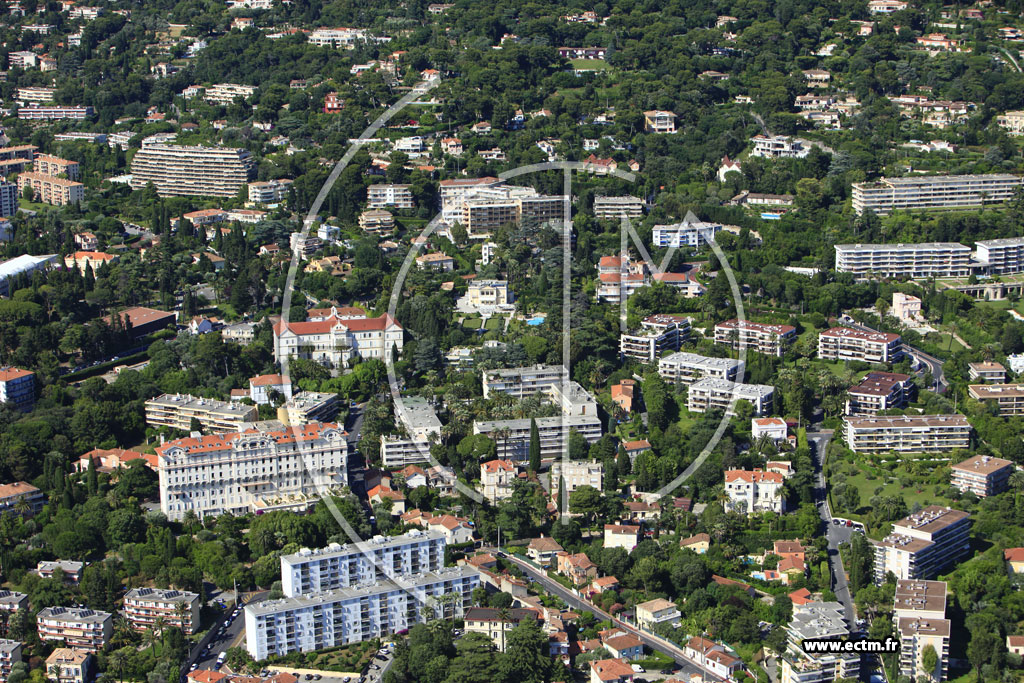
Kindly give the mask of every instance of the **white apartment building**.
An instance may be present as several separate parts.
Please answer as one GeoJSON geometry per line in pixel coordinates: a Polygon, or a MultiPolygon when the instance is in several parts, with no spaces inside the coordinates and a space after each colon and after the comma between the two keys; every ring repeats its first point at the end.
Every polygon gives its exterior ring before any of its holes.
{"type": "Polygon", "coordinates": [[[895,591],[893,620],[900,640],[899,674],[915,681],[925,676],[928,680],[941,681],[946,679],[949,649],[950,622],[945,616],[947,597],[947,586],[945,582],[928,581],[898,580],[895,591]],[[938,658],[934,671],[928,671],[924,668],[923,653],[930,644],[938,658]]]}
{"type": "Polygon", "coordinates": [[[1010,416],[1024,414],[1024,384],[973,384],[968,386],[969,396],[977,401],[995,401],[1000,416],[1010,416]]]}
{"type": "Polygon", "coordinates": [[[216,433],[236,431],[245,424],[258,419],[258,409],[254,406],[203,398],[180,394],[164,394],[145,401],[146,424],[156,427],[167,427],[188,432],[192,431],[193,420],[197,421],[202,429],[216,433]]]}
{"type": "Polygon", "coordinates": [[[0,403],[13,403],[19,410],[28,411],[33,407],[35,398],[35,376],[34,372],[10,366],[0,367],[0,403]]]}
{"type": "Polygon", "coordinates": [[[600,220],[614,220],[624,218],[639,218],[643,216],[645,204],[641,198],[630,196],[595,196],[593,202],[593,211],[596,218],[600,220]]]}
{"type": "Polygon", "coordinates": [[[714,241],[716,233],[723,228],[720,224],[697,221],[685,221],[680,223],[664,225],[654,225],[652,233],[652,244],[656,247],[674,247],[679,248],[684,247],[697,248],[703,245],[714,241]]]}
{"type": "Polygon", "coordinates": [[[338,589],[324,593],[262,602],[246,606],[244,612],[247,651],[256,661],[293,652],[307,652],[380,638],[426,621],[428,613],[450,617],[461,617],[472,604],[472,590],[480,585],[480,574],[473,568],[466,565],[408,577],[398,581],[390,580],[338,589]],[[454,601],[442,599],[454,594],[454,601]]]}
{"type": "Polygon", "coordinates": [[[561,459],[556,458],[552,463],[550,470],[550,484],[549,489],[552,496],[556,495],[560,486],[564,485],[565,490],[570,493],[574,491],[581,486],[590,486],[600,491],[602,490],[603,472],[603,463],[595,461],[570,461],[563,464],[561,459]]]}
{"type": "Polygon", "coordinates": [[[555,365],[535,364],[537,365],[515,368],[506,368],[485,371],[483,377],[483,397],[488,399],[493,392],[506,393],[517,399],[522,399],[539,392],[545,392],[553,386],[570,381],[564,366],[560,365],[555,365]]]}
{"type": "Polygon", "coordinates": [[[837,679],[858,678],[860,671],[860,653],[807,653],[802,646],[803,640],[818,639],[846,639],[850,633],[849,626],[845,621],[843,604],[836,602],[813,602],[802,605],[794,605],[792,620],[787,630],[787,647],[781,662],[780,683],[829,683],[837,679]]]}
{"type": "Polygon", "coordinates": [[[14,665],[22,661],[22,645],[20,641],[12,640],[4,638],[0,638],[0,683],[6,683],[10,676],[14,665]]]}
{"type": "Polygon", "coordinates": [[[347,434],[341,427],[330,423],[315,423],[281,430],[252,428],[242,432],[181,439],[167,442],[157,448],[161,511],[171,520],[181,520],[189,510],[200,517],[225,513],[244,514],[258,507],[293,505],[303,510],[323,491],[347,485],[347,434]]]}
{"type": "Polygon", "coordinates": [[[423,397],[405,397],[401,404],[395,403],[396,415],[405,429],[407,436],[393,435],[381,435],[381,454],[384,467],[391,469],[400,468],[413,463],[421,463],[429,460],[431,444],[439,442],[442,425],[435,413],[433,406],[423,397]]]}
{"type": "Polygon", "coordinates": [[[681,384],[690,385],[700,380],[708,378],[732,382],[742,380],[744,372],[744,362],[737,359],[706,357],[687,352],[678,352],[659,359],[658,374],[667,382],[674,384],[681,384]]]}
{"type": "Polygon", "coordinates": [[[725,475],[725,493],[728,498],[728,508],[739,513],[775,512],[780,514],[786,510],[783,494],[785,479],[782,474],[755,469],[751,471],[741,470],[726,470],[725,475]]]}
{"type": "Polygon", "coordinates": [[[970,491],[980,498],[995,495],[1007,490],[1009,478],[1015,470],[1014,462],[1008,460],[980,454],[952,466],[951,485],[963,492],[970,491]]]}
{"type": "Polygon", "coordinates": [[[971,274],[971,249],[959,243],[917,243],[913,244],[836,244],[836,272],[848,272],[860,277],[874,276],[897,278],[962,277],[971,274]]]}
{"type": "Polygon", "coordinates": [[[211,103],[223,106],[227,106],[234,103],[235,99],[240,97],[244,100],[250,98],[255,94],[257,87],[253,86],[229,83],[221,83],[205,87],[203,99],[211,103]]]}
{"type": "Polygon", "coordinates": [[[253,203],[270,204],[283,201],[287,196],[288,192],[292,185],[293,181],[289,179],[280,179],[276,180],[253,182],[248,184],[248,200],[253,203]]]}
{"type": "Polygon", "coordinates": [[[682,343],[690,337],[691,329],[691,320],[688,316],[673,314],[655,314],[645,317],[641,322],[640,330],[620,333],[620,356],[624,358],[633,358],[646,363],[653,363],[666,351],[678,351],[682,343]]]}
{"type": "Polygon", "coordinates": [[[39,56],[35,53],[31,51],[13,51],[8,54],[9,66],[10,69],[20,68],[25,70],[38,67],[39,56]]]}
{"type": "Polygon", "coordinates": [[[196,633],[200,625],[200,599],[197,593],[177,590],[142,587],[130,589],[124,596],[124,613],[134,629],[138,631],[144,631],[155,626],[158,619],[162,619],[164,624],[181,628],[184,633],[190,635],[196,633]]]}
{"type": "Polygon", "coordinates": [[[70,647],[93,653],[103,649],[113,634],[113,619],[110,613],[83,608],[59,607],[45,607],[36,614],[38,636],[41,640],[64,641],[70,647]]]}
{"type": "Polygon", "coordinates": [[[290,426],[297,426],[311,423],[332,421],[340,411],[341,405],[337,393],[329,392],[323,392],[302,391],[289,398],[278,410],[278,419],[290,426]]]}
{"type": "Polygon", "coordinates": [[[480,477],[482,488],[482,493],[485,499],[494,504],[511,496],[513,483],[518,477],[518,467],[507,460],[496,459],[480,464],[480,477]]]}
{"type": "Polygon", "coordinates": [[[54,100],[55,89],[47,87],[21,87],[15,89],[15,100],[22,104],[27,103],[48,103],[54,100]]]}
{"type": "Polygon", "coordinates": [[[32,105],[30,106],[22,107],[18,109],[18,118],[24,120],[60,120],[64,119],[77,120],[84,120],[93,116],[94,111],[92,106],[40,106],[32,105]]]}
{"type": "Polygon", "coordinates": [[[248,183],[255,171],[255,161],[247,150],[239,148],[228,148],[154,144],[145,146],[136,152],[131,164],[131,189],[141,189],[152,182],[160,196],[188,195],[234,197],[240,188],[248,183]]]}
{"type": "Polygon", "coordinates": [[[538,225],[550,222],[561,222],[565,215],[565,198],[560,195],[541,195],[532,187],[498,185],[487,188],[479,188],[464,198],[457,208],[453,208],[450,214],[453,222],[459,222],[465,227],[471,239],[487,239],[493,231],[507,224],[523,224],[538,225]]]}
{"type": "Polygon", "coordinates": [[[870,363],[894,363],[903,357],[901,336],[892,333],[870,332],[845,327],[834,327],[820,333],[818,340],[818,357],[824,360],[855,360],[870,363]]]}
{"type": "Polygon", "coordinates": [[[796,331],[795,327],[788,325],[766,324],[734,319],[715,324],[715,343],[727,345],[734,350],[747,349],[768,355],[779,357],[783,355],[788,344],[796,339],[796,331]]]}
{"type": "Polygon", "coordinates": [[[343,47],[347,49],[353,49],[358,41],[365,41],[367,38],[367,31],[360,29],[342,27],[332,28],[322,27],[313,30],[308,37],[308,42],[316,46],[335,47],[343,47]]]}
{"type": "Polygon", "coordinates": [[[852,183],[852,205],[858,216],[869,210],[880,215],[885,215],[897,210],[941,209],[954,209],[975,208],[985,204],[1002,203],[1011,199],[1017,187],[1021,185],[1021,177],[1009,174],[979,174],[967,175],[918,176],[899,178],[882,178],[873,182],[852,183]]]}
{"type": "Polygon", "coordinates": [[[996,119],[997,124],[1011,135],[1017,136],[1024,135],[1024,111],[1009,111],[1004,114],[998,115],[996,119]]]}
{"type": "Polygon", "coordinates": [[[0,610],[9,614],[28,607],[29,603],[27,594],[4,589],[0,591],[0,610]]]}
{"type": "Polygon", "coordinates": [[[773,412],[774,387],[767,385],[747,384],[707,377],[690,385],[688,392],[688,411],[701,413],[717,408],[730,411],[734,400],[746,400],[753,406],[755,415],[763,415],[773,412]]]}
{"type": "Polygon", "coordinates": [[[847,446],[854,452],[882,454],[894,451],[898,453],[946,453],[959,449],[970,448],[972,427],[964,416],[956,414],[946,415],[897,416],[844,417],[844,433],[847,446]]]}
{"type": "Polygon", "coordinates": [[[751,423],[751,437],[754,442],[758,441],[761,437],[765,437],[776,443],[786,441],[788,437],[788,425],[785,419],[777,417],[772,417],[768,418],[752,418],[751,423]]]}
{"type": "Polygon", "coordinates": [[[387,537],[377,535],[366,541],[342,545],[335,543],[320,549],[301,548],[297,553],[281,556],[282,591],[288,597],[316,594],[401,577],[442,570],[444,566],[446,537],[438,531],[426,531],[414,529],[399,536],[387,537]]]}
{"type": "Polygon", "coordinates": [[[777,158],[802,158],[808,156],[811,147],[805,146],[802,140],[786,136],[767,136],[758,134],[752,140],[754,147],[750,153],[750,157],[777,158]]]}
{"type": "Polygon", "coordinates": [[[329,367],[339,368],[347,366],[351,357],[384,359],[393,349],[400,353],[404,344],[404,335],[402,326],[388,314],[375,318],[341,318],[334,315],[323,320],[292,323],[279,322],[274,328],[275,348],[275,360],[279,362],[282,358],[290,356],[314,360],[329,367]]]}
{"type": "Polygon", "coordinates": [[[970,552],[969,541],[970,517],[966,512],[933,505],[894,523],[892,532],[881,541],[871,541],[874,547],[874,571],[876,584],[883,583],[888,572],[892,572],[898,579],[932,579],[939,574],[952,568],[970,552]]]}
{"type": "Polygon", "coordinates": [[[1020,237],[979,241],[975,243],[975,260],[985,265],[985,270],[991,275],[1012,274],[1024,272],[1024,238],[1020,237]]]}
{"type": "Polygon", "coordinates": [[[371,185],[367,189],[367,206],[371,209],[380,209],[390,207],[398,209],[415,209],[415,204],[410,185],[406,184],[391,184],[380,183],[371,185]]]}

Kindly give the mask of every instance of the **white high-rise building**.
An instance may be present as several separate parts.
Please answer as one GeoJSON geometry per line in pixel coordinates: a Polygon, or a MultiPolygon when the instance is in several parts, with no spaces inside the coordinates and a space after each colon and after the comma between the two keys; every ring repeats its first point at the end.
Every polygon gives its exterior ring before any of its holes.
{"type": "Polygon", "coordinates": [[[677,352],[659,360],[659,375],[667,382],[674,384],[682,384],[689,385],[706,378],[718,379],[733,382],[741,380],[744,374],[744,362],[737,359],[726,358],[706,357],[687,352],[677,352]]]}
{"type": "Polygon", "coordinates": [[[239,514],[268,509],[308,509],[323,491],[347,485],[347,434],[340,426],[330,423],[315,423],[279,430],[262,430],[256,422],[253,427],[241,432],[180,439],[168,442],[157,448],[161,511],[171,520],[181,520],[190,510],[199,517],[226,513],[239,514]]]}
{"type": "Polygon", "coordinates": [[[979,174],[967,175],[916,176],[900,178],[881,178],[877,181],[852,184],[852,205],[858,216],[869,209],[880,215],[885,215],[897,210],[942,209],[964,209],[1005,202],[1011,199],[1016,189],[1022,182],[1022,177],[1009,174],[979,174]]]}
{"type": "Polygon", "coordinates": [[[962,243],[931,243],[893,244],[835,244],[836,272],[848,272],[861,277],[874,276],[896,278],[960,277],[971,275],[971,249],[962,243]]]}
{"type": "Polygon", "coordinates": [[[262,602],[245,606],[246,650],[256,661],[293,652],[308,652],[378,638],[407,629],[434,616],[460,617],[472,604],[472,590],[480,585],[480,575],[476,569],[465,565],[401,579],[354,586],[312,595],[262,602]]]}
{"type": "Polygon", "coordinates": [[[871,540],[875,553],[874,571],[876,583],[882,584],[890,571],[899,579],[932,579],[954,566],[970,553],[970,517],[967,512],[933,505],[894,523],[890,534],[880,541],[871,540]]]}
{"type": "Polygon", "coordinates": [[[234,197],[240,188],[248,183],[255,171],[255,160],[246,149],[156,144],[150,144],[137,151],[131,162],[131,189],[142,189],[152,182],[160,196],[188,195],[234,197]]]}
{"type": "Polygon", "coordinates": [[[367,541],[342,545],[335,543],[320,549],[303,548],[294,554],[281,556],[282,590],[287,597],[296,597],[306,594],[320,593],[383,580],[441,570],[444,566],[446,541],[444,535],[436,531],[413,530],[396,537],[376,536],[367,541]]]}

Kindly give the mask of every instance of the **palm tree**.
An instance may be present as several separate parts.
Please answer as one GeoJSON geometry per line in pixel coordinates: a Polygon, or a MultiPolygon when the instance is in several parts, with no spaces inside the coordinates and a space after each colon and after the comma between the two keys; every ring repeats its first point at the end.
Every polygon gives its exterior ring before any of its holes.
{"type": "Polygon", "coordinates": [[[1024,493],[1024,471],[1016,470],[1010,476],[1008,481],[1010,486],[1019,492],[1024,493]]]}
{"type": "Polygon", "coordinates": [[[58,681],[60,680],[61,668],[58,664],[55,663],[48,668],[48,672],[49,676],[52,680],[58,681]]]}
{"type": "Polygon", "coordinates": [[[505,651],[506,625],[510,619],[510,613],[508,607],[502,607],[497,610],[497,616],[501,638],[501,645],[500,649],[503,653],[505,651]]]}
{"type": "Polygon", "coordinates": [[[191,624],[191,612],[188,606],[183,602],[177,602],[174,609],[177,621],[183,632],[187,633],[194,632],[196,624],[191,624]]]}
{"type": "Polygon", "coordinates": [[[123,682],[123,668],[127,658],[127,654],[122,647],[122,649],[116,650],[110,653],[109,660],[111,667],[117,670],[118,674],[118,680],[123,682]]]}

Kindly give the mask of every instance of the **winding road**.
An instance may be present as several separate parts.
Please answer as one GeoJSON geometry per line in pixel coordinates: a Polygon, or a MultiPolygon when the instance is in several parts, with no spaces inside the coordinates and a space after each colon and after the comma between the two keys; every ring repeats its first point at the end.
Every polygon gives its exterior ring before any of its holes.
{"type": "Polygon", "coordinates": [[[828,560],[831,576],[831,585],[837,599],[843,606],[846,619],[851,626],[855,625],[856,613],[839,548],[840,544],[849,541],[853,532],[849,527],[833,524],[831,511],[827,493],[827,484],[825,476],[825,462],[829,442],[834,434],[831,430],[807,433],[808,442],[813,445],[812,453],[815,472],[814,500],[825,529],[825,533],[828,543],[828,560]]]}

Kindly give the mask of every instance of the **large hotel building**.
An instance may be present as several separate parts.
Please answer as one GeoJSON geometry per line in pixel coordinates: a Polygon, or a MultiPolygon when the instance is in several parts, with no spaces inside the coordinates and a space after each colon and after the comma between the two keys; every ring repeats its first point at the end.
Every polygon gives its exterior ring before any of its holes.
{"type": "Polygon", "coordinates": [[[327,592],[268,601],[246,606],[244,612],[247,651],[256,660],[297,651],[306,652],[379,638],[411,627],[426,620],[432,608],[435,615],[443,609],[444,616],[461,617],[472,604],[472,590],[480,585],[480,575],[476,569],[465,565],[407,577],[403,579],[356,585],[327,592]],[[455,599],[444,599],[451,594],[455,599]]]}
{"type": "Polygon", "coordinates": [[[834,327],[820,333],[818,341],[818,357],[824,360],[853,360],[871,363],[892,363],[898,361],[903,356],[901,336],[895,334],[864,331],[841,327],[834,327]]]}
{"type": "Polygon", "coordinates": [[[157,447],[161,511],[171,520],[181,520],[189,510],[199,517],[226,513],[239,514],[268,509],[307,509],[319,496],[321,490],[344,486],[347,482],[347,433],[333,423],[313,423],[281,430],[248,429],[244,432],[178,439],[157,447]]]}
{"type": "Polygon", "coordinates": [[[227,402],[179,394],[164,394],[145,401],[146,424],[156,427],[167,427],[185,431],[192,431],[194,419],[203,430],[224,433],[237,430],[247,423],[256,421],[258,417],[257,407],[233,402],[227,402]]]}
{"type": "Polygon", "coordinates": [[[160,196],[188,195],[234,197],[240,188],[247,184],[255,173],[255,161],[247,149],[153,144],[145,146],[136,153],[131,164],[131,189],[142,189],[152,181],[160,196]]]}
{"type": "Polygon", "coordinates": [[[962,244],[951,242],[933,243],[897,244],[835,244],[836,272],[845,272],[864,277],[871,275],[896,278],[965,277],[972,273],[971,249],[962,244]]]}
{"type": "Polygon", "coordinates": [[[143,587],[130,589],[124,596],[124,613],[134,630],[143,631],[156,625],[157,619],[161,619],[166,625],[180,627],[185,634],[195,634],[200,624],[200,596],[193,592],[143,587]]]}
{"type": "Polygon", "coordinates": [[[1000,203],[1008,201],[1022,181],[1020,176],[1005,174],[980,174],[976,175],[956,175],[883,178],[873,182],[853,183],[852,188],[852,206],[858,215],[870,210],[879,215],[885,215],[897,210],[941,209],[960,209],[977,207],[990,203],[1000,203]]]}
{"type": "Polygon", "coordinates": [[[847,446],[854,452],[882,454],[892,451],[899,453],[940,453],[969,448],[971,439],[971,426],[963,415],[951,414],[947,415],[845,417],[844,429],[847,446]]]}
{"type": "Polygon", "coordinates": [[[768,355],[781,357],[785,350],[786,346],[796,338],[796,329],[792,326],[767,324],[731,319],[715,325],[715,343],[727,345],[736,350],[747,349],[768,355]]]}
{"type": "Polygon", "coordinates": [[[412,530],[402,535],[393,537],[376,536],[367,541],[342,545],[335,543],[320,549],[303,548],[294,554],[281,556],[282,590],[287,597],[297,597],[304,594],[325,592],[392,578],[441,570],[444,565],[446,541],[445,536],[437,531],[412,530]]]}
{"type": "Polygon", "coordinates": [[[872,541],[875,555],[874,564],[875,582],[880,585],[884,583],[887,573],[892,572],[898,580],[917,579],[933,579],[942,572],[950,569],[969,553],[970,516],[966,512],[933,505],[894,523],[891,533],[880,541],[872,541]]]}

